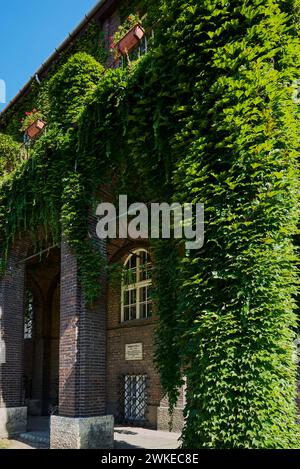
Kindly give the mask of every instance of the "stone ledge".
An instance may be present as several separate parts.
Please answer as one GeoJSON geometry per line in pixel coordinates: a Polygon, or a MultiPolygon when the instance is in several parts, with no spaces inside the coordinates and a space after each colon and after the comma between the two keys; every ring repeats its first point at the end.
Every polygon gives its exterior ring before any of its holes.
{"type": "Polygon", "coordinates": [[[19,435],[21,433],[26,432],[27,428],[27,407],[17,407],[13,408],[0,408],[0,439],[9,438],[13,436],[19,435]]]}
{"type": "Polygon", "coordinates": [[[114,420],[113,416],[85,417],[74,418],[58,416],[51,416],[50,433],[50,449],[111,449],[114,445],[114,420]]]}

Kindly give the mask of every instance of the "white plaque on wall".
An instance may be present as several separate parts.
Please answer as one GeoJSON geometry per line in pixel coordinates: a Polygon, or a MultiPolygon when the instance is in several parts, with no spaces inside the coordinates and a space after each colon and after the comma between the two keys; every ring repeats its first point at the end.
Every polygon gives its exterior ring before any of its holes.
{"type": "Polygon", "coordinates": [[[143,344],[141,343],[136,343],[134,344],[126,344],[125,349],[125,358],[127,361],[142,360],[143,360],[143,344]]]}

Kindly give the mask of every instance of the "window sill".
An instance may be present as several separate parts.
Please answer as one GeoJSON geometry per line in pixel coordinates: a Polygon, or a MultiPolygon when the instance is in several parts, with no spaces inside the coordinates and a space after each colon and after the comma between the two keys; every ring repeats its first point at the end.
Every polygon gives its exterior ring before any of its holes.
{"type": "Polygon", "coordinates": [[[157,317],[150,317],[152,318],[139,319],[131,320],[123,322],[120,322],[117,324],[107,328],[108,330],[124,328],[139,327],[141,327],[151,325],[157,323],[158,319],[157,317]]]}

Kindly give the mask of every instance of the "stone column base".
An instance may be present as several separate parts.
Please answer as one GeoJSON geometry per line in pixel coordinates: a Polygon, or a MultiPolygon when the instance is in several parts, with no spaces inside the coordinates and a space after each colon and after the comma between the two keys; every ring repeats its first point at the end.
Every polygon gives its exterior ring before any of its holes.
{"type": "Polygon", "coordinates": [[[9,438],[25,432],[27,431],[27,407],[16,407],[14,408],[0,408],[0,439],[9,438]]]}
{"type": "Polygon", "coordinates": [[[50,433],[50,449],[111,449],[114,445],[114,416],[84,417],[74,418],[58,416],[51,416],[50,433]]]}
{"type": "Polygon", "coordinates": [[[163,431],[169,431],[177,433],[181,433],[184,425],[183,409],[177,407],[174,409],[172,419],[170,419],[169,408],[167,407],[158,407],[157,412],[157,418],[158,420],[157,429],[163,431]]]}

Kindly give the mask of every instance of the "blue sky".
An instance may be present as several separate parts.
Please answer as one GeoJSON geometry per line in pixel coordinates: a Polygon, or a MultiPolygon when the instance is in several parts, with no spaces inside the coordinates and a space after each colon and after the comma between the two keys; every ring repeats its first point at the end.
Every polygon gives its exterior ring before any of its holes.
{"type": "MultiPolygon", "coordinates": [[[[9,102],[53,51],[81,21],[85,14],[89,12],[98,1],[94,0],[11,0],[1,1],[0,20],[0,80],[4,80],[6,84],[6,101],[9,102]]],[[[0,111],[6,106],[0,103],[0,111]]]]}

